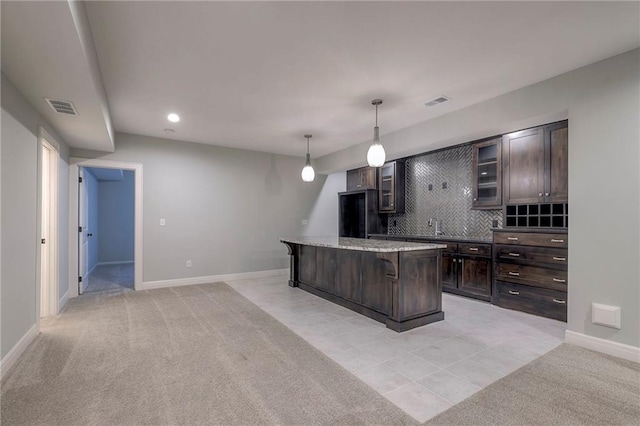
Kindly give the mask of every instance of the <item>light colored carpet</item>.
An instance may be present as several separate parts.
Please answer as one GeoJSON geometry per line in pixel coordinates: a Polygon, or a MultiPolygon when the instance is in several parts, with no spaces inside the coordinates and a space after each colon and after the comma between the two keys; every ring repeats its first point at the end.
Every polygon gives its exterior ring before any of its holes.
{"type": "Polygon", "coordinates": [[[593,352],[576,346],[564,344],[509,375],[427,422],[427,425],[568,425],[640,425],[640,364],[593,352]]]}
{"type": "Polygon", "coordinates": [[[186,424],[250,425],[259,424],[311,425],[415,424],[413,419],[224,283],[218,283],[138,292],[106,292],[87,295],[71,300],[61,315],[43,322],[42,332],[24,354],[2,383],[1,420],[3,425],[186,424]]]}

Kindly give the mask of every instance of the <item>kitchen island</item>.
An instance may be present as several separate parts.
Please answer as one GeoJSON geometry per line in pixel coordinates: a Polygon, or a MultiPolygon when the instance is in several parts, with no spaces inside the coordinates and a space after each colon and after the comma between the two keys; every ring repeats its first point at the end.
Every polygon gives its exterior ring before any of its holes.
{"type": "Polygon", "coordinates": [[[390,329],[400,332],[444,319],[442,308],[441,255],[442,244],[418,243],[350,238],[326,237],[294,237],[280,239],[288,248],[291,261],[289,286],[300,288],[383,323],[390,329]]]}

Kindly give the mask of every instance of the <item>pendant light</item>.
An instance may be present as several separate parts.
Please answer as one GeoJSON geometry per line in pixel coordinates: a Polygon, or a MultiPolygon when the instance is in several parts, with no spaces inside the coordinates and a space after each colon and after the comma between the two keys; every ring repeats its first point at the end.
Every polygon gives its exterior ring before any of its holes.
{"type": "Polygon", "coordinates": [[[305,182],[312,182],[315,177],[315,172],[311,164],[309,149],[309,140],[312,136],[311,134],[307,134],[303,136],[307,139],[307,148],[306,161],[301,173],[302,180],[305,182]]]}
{"type": "Polygon", "coordinates": [[[380,143],[378,122],[378,106],[384,102],[380,99],[374,99],[371,103],[375,106],[376,110],[376,118],[374,130],[374,136],[373,141],[367,152],[367,161],[370,167],[379,167],[384,165],[386,157],[385,151],[381,143],[380,143]]]}

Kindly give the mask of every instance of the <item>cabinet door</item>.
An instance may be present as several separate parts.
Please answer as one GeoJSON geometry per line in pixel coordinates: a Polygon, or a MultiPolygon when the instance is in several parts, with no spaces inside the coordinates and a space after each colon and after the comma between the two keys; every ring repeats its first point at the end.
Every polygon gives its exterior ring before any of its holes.
{"type": "Polygon", "coordinates": [[[458,259],[451,255],[443,252],[442,255],[442,275],[441,279],[443,288],[454,288],[454,289],[458,287],[457,268],[457,261],[458,259]]]}
{"type": "Polygon", "coordinates": [[[336,261],[336,255],[337,249],[318,247],[316,249],[316,277],[315,286],[330,293],[335,293],[336,261]]]}
{"type": "Polygon", "coordinates": [[[335,290],[336,295],[356,302],[361,304],[361,278],[360,274],[362,269],[362,252],[349,250],[341,250],[337,256],[337,268],[335,290]]]}
{"type": "Polygon", "coordinates": [[[392,279],[386,276],[387,268],[385,263],[377,258],[375,253],[369,252],[363,252],[362,258],[361,304],[367,307],[388,315],[391,314],[392,302],[392,279]]]}
{"type": "Polygon", "coordinates": [[[501,139],[499,138],[484,142],[474,144],[472,154],[473,162],[473,198],[472,207],[477,209],[488,208],[496,208],[501,206],[502,202],[502,174],[501,139]]]}
{"type": "Polygon", "coordinates": [[[385,164],[381,167],[380,172],[379,197],[379,207],[380,211],[389,212],[394,210],[395,194],[395,162],[385,164]]]}
{"type": "Polygon", "coordinates": [[[550,202],[559,203],[568,201],[568,124],[564,122],[545,127],[546,145],[546,161],[547,167],[546,171],[545,194],[545,201],[550,202]]]}
{"type": "Polygon", "coordinates": [[[377,172],[376,174],[377,169],[373,167],[367,167],[360,169],[360,174],[361,184],[363,189],[377,189],[377,172]]]}
{"type": "Polygon", "coordinates": [[[350,191],[360,189],[361,184],[360,179],[360,174],[359,169],[354,169],[356,170],[348,170],[346,174],[347,184],[347,191],[350,191]]]}
{"type": "Polygon", "coordinates": [[[528,203],[538,203],[544,201],[544,172],[545,166],[544,133],[542,128],[536,128],[513,133],[503,136],[503,144],[502,148],[504,177],[503,182],[504,199],[506,204],[528,203]]]}
{"type": "Polygon", "coordinates": [[[491,296],[491,262],[489,259],[475,258],[463,258],[461,263],[458,265],[461,267],[461,271],[459,279],[459,289],[474,294],[486,296],[491,296]]]}

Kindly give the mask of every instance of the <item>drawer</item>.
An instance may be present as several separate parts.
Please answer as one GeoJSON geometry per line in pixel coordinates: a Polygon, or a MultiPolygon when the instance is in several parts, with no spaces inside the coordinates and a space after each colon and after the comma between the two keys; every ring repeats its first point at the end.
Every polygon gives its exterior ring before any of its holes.
{"type": "Polygon", "coordinates": [[[555,270],[533,266],[498,262],[496,265],[496,279],[498,280],[530,285],[560,291],[567,291],[567,271],[555,270]]]}
{"type": "Polygon", "coordinates": [[[457,253],[458,249],[458,243],[442,241],[437,239],[432,240],[418,239],[409,239],[406,241],[410,242],[429,243],[445,245],[448,247],[442,249],[444,253],[445,252],[453,253],[457,253]]]}
{"type": "Polygon", "coordinates": [[[500,245],[496,245],[496,259],[499,260],[521,261],[525,262],[546,264],[555,269],[562,269],[566,270],[567,266],[567,250],[541,247],[518,246],[500,245]]]}
{"type": "Polygon", "coordinates": [[[511,232],[494,232],[494,243],[499,244],[521,245],[528,246],[536,246],[556,248],[568,248],[567,234],[553,234],[533,233],[511,232]]]}
{"type": "Polygon", "coordinates": [[[566,322],[567,318],[567,293],[563,292],[515,284],[496,281],[496,293],[494,296],[494,303],[502,307],[517,310],[566,322]]]}
{"type": "Polygon", "coordinates": [[[461,254],[482,256],[491,257],[491,244],[478,244],[462,243],[458,243],[458,252],[461,254]]]}

